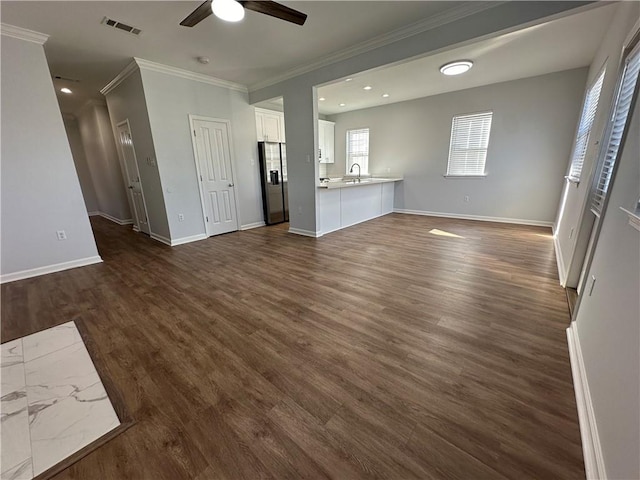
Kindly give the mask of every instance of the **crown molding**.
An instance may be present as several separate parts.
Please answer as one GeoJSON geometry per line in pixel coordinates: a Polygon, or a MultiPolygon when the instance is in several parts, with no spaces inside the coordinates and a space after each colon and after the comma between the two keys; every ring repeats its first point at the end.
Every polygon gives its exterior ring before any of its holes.
{"type": "Polygon", "coordinates": [[[135,59],[127,65],[121,72],[104,87],[100,91],[101,94],[106,96],[109,93],[119,85],[127,78],[138,69],[138,66],[135,59]]]}
{"type": "Polygon", "coordinates": [[[505,3],[505,1],[496,1],[494,2],[470,2],[450,9],[428,18],[397,29],[344,49],[322,57],[313,62],[296,67],[264,81],[258,82],[249,86],[249,91],[252,92],[329,65],[370,51],[447,24],[505,3]]]}
{"type": "Polygon", "coordinates": [[[48,40],[49,36],[45,34],[31,30],[7,24],[1,22],[0,27],[0,34],[3,35],[23,40],[42,45],[48,40]]]}
{"type": "Polygon", "coordinates": [[[148,70],[204,83],[245,93],[249,93],[247,87],[244,85],[220,79],[215,77],[161,64],[138,58],[133,58],[141,70],[148,70]]]}

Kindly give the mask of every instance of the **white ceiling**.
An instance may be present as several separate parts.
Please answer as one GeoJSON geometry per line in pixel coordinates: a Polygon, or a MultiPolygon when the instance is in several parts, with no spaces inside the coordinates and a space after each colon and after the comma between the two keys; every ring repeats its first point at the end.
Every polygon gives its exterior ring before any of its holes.
{"type": "Polygon", "coordinates": [[[305,26],[298,26],[255,12],[248,12],[240,24],[230,24],[211,16],[192,29],[178,24],[202,1],[41,1],[4,1],[0,3],[2,22],[51,35],[45,49],[52,74],[81,80],[77,83],[55,82],[57,89],[66,85],[74,91],[73,95],[58,94],[63,112],[76,112],[89,98],[101,98],[99,91],[129,63],[133,56],[247,85],[266,81],[287,71],[407,25],[458,7],[467,2],[401,1],[286,1],[281,2],[309,15],[305,26]],[[139,37],[99,24],[105,16],[142,29],[139,37]],[[207,65],[200,65],[195,58],[199,56],[207,56],[212,61],[207,65]]]}
{"type": "Polygon", "coordinates": [[[604,6],[473,44],[391,67],[354,75],[349,83],[344,80],[318,88],[318,96],[327,99],[318,104],[319,113],[333,114],[428,96],[485,85],[587,66],[591,63],[611,20],[616,4],[604,6]],[[447,62],[462,59],[474,61],[473,69],[462,75],[453,77],[442,76],[438,68],[447,62]],[[374,88],[368,91],[362,90],[367,84],[374,88]],[[382,93],[388,93],[390,98],[382,98],[382,93]],[[346,107],[340,107],[339,103],[345,103],[346,107]]]}

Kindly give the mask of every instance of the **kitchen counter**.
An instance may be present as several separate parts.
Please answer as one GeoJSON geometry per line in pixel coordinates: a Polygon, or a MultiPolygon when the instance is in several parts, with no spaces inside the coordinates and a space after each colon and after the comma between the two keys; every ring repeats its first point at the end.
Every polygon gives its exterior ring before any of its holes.
{"type": "Polygon", "coordinates": [[[330,181],[321,183],[317,188],[328,189],[332,189],[339,188],[363,186],[375,184],[394,182],[403,180],[403,177],[368,177],[364,178],[361,178],[359,182],[357,179],[349,180],[342,179],[335,181],[330,181]]]}

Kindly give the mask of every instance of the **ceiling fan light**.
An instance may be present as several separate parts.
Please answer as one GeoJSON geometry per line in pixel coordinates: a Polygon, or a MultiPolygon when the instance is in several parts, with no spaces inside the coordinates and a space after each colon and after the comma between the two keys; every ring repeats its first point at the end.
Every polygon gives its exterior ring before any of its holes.
{"type": "Polygon", "coordinates": [[[237,22],[243,19],[245,14],[243,6],[235,0],[213,0],[211,5],[212,11],[217,17],[223,20],[231,22],[237,22]]]}
{"type": "Polygon", "coordinates": [[[457,61],[448,63],[440,67],[440,71],[445,75],[451,76],[454,75],[458,75],[466,72],[473,66],[473,62],[466,60],[462,61],[457,61]]]}

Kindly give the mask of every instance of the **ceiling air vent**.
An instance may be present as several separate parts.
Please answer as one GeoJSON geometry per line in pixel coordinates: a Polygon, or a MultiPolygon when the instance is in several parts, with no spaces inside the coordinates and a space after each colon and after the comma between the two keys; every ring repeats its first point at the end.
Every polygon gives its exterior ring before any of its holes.
{"type": "Polygon", "coordinates": [[[107,17],[104,17],[101,23],[107,26],[121,30],[125,32],[130,33],[137,36],[141,33],[140,29],[115,20],[111,19],[107,17]]]}

